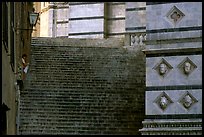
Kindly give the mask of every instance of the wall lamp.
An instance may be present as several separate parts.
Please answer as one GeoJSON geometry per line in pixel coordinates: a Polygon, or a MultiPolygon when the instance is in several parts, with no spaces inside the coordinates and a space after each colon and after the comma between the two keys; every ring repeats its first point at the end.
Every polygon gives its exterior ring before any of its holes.
{"type": "Polygon", "coordinates": [[[29,13],[30,25],[31,23],[32,27],[36,25],[39,14],[39,13],[38,13],[33,12],[29,13]]]}
{"type": "Polygon", "coordinates": [[[38,17],[39,17],[39,13],[33,12],[29,12],[29,20],[30,24],[32,27],[31,29],[15,28],[17,29],[15,30],[33,30],[33,25],[34,27],[36,25],[38,17]]]}

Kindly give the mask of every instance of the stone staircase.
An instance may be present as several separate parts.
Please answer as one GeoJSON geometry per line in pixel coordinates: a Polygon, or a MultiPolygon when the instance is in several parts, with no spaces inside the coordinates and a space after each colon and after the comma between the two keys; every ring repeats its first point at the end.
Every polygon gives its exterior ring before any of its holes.
{"type": "Polygon", "coordinates": [[[31,48],[31,57],[30,68],[24,85],[24,89],[21,93],[20,108],[20,123],[19,134],[24,135],[49,135],[94,134],[139,134],[138,129],[142,128],[141,121],[143,120],[144,112],[144,73],[140,65],[145,65],[144,63],[138,64],[131,63],[136,57],[123,48],[123,40],[114,38],[110,39],[79,39],[57,38],[33,38],[31,48]]]}

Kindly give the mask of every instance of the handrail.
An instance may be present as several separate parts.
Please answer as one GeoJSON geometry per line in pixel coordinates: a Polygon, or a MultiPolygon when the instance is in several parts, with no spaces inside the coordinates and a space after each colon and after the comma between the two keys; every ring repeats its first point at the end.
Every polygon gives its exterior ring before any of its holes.
{"type": "Polygon", "coordinates": [[[17,135],[20,135],[19,131],[20,129],[20,88],[18,84],[17,87],[17,113],[16,120],[16,124],[17,128],[16,126],[16,131],[17,135]]]}

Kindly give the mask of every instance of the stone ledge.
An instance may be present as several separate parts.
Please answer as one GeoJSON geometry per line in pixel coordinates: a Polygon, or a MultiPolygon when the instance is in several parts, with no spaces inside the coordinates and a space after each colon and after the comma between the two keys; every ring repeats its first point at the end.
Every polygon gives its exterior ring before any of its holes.
{"type": "Polygon", "coordinates": [[[146,119],[146,120],[142,122],[144,127],[143,128],[138,131],[140,131],[142,135],[193,135],[202,134],[202,119],[178,119],[180,120],[172,119],[168,119],[170,120],[164,119],[150,120],[146,119]]]}
{"type": "Polygon", "coordinates": [[[153,54],[168,53],[179,53],[183,52],[181,53],[186,52],[194,52],[201,51],[202,53],[202,47],[199,47],[195,48],[172,48],[158,49],[149,49],[141,50],[146,54],[153,54]]]}

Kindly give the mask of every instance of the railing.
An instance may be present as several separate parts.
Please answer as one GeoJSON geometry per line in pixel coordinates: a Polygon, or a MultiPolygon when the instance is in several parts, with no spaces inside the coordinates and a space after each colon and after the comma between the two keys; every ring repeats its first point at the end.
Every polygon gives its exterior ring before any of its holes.
{"type": "Polygon", "coordinates": [[[145,45],[144,41],[146,41],[146,33],[134,33],[130,34],[130,46],[144,45],[145,45]]]}
{"type": "Polygon", "coordinates": [[[17,91],[16,95],[17,109],[16,122],[16,134],[19,135],[20,135],[19,131],[20,125],[20,88],[18,84],[16,83],[17,88],[16,92],[17,91]]]}

